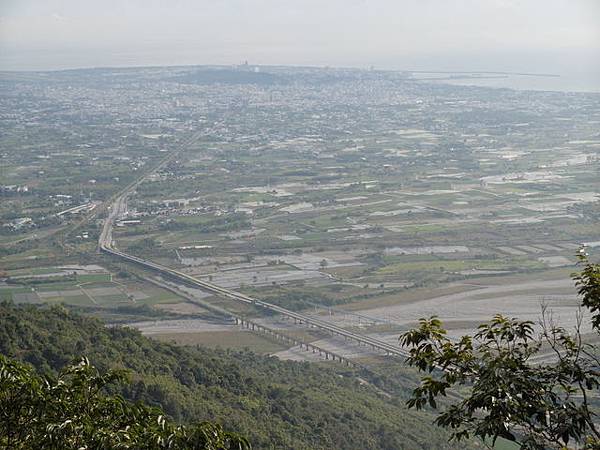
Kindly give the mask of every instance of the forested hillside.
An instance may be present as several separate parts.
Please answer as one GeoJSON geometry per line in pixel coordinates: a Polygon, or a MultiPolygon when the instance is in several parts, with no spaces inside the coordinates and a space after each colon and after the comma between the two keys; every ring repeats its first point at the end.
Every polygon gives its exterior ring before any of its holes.
{"type": "Polygon", "coordinates": [[[75,314],[59,307],[50,308],[18,307],[6,303],[0,305],[0,353],[28,362],[42,372],[52,373],[84,355],[100,369],[125,368],[132,372],[133,382],[122,389],[125,397],[161,407],[176,420],[184,423],[201,420],[220,422],[226,429],[238,432],[248,437],[254,448],[277,449],[436,449],[453,448],[446,442],[447,434],[431,426],[431,417],[405,410],[403,398],[388,398],[360,382],[351,370],[344,375],[328,369],[306,363],[288,362],[247,352],[231,352],[201,348],[180,347],[151,340],[132,329],[106,327],[102,322],[75,314]]]}
{"type": "Polygon", "coordinates": [[[29,365],[0,355],[0,450],[81,450],[85,449],[204,450],[250,450],[249,442],[242,436],[225,431],[218,425],[207,422],[196,423],[188,426],[175,423],[158,407],[150,407],[140,402],[129,402],[120,395],[107,395],[108,386],[119,386],[128,383],[127,371],[116,369],[102,374],[84,358],[76,364],[63,368],[57,377],[46,375],[41,376],[29,365]]]}

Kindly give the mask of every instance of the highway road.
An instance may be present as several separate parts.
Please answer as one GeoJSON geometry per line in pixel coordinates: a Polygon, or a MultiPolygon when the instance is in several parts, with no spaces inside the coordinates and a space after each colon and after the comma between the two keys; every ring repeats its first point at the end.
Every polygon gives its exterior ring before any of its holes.
{"type": "MultiPolygon", "coordinates": [[[[167,155],[160,163],[150,170],[146,172],[140,177],[116,194],[100,208],[93,212],[97,215],[106,208],[109,212],[107,219],[105,219],[99,239],[99,249],[102,250],[102,244],[112,246],[112,230],[116,219],[124,215],[127,210],[127,197],[144,181],[152,174],[157,172],[178,156],[181,150],[176,150],[167,155]]],[[[195,142],[201,137],[201,132],[196,132],[181,145],[181,149],[187,148],[195,142]]],[[[88,218],[83,220],[90,220],[88,218]]]]}
{"type": "MultiPolygon", "coordinates": [[[[84,226],[93,219],[99,216],[106,210],[111,210],[108,217],[113,221],[108,228],[105,220],[100,241],[106,240],[105,232],[111,234],[112,225],[119,212],[122,214],[123,210],[115,212],[115,208],[126,207],[126,198],[132,192],[151,174],[162,168],[176,157],[180,151],[174,151],[161,160],[158,165],[152,168],[130,184],[97,207],[92,209],[77,221],[48,230],[44,232],[40,232],[19,240],[0,244],[0,246],[10,246],[30,240],[56,238],[57,242],[61,247],[66,248],[65,244],[65,240],[77,230],[84,226]]],[[[196,133],[182,144],[182,148],[188,147],[200,137],[202,133],[196,133]]]]}
{"type": "MultiPolygon", "coordinates": [[[[369,336],[347,330],[334,324],[257,299],[246,295],[196,278],[184,273],[120,251],[112,247],[112,243],[107,240],[99,244],[100,251],[113,256],[141,266],[145,268],[192,286],[197,287],[215,294],[221,297],[231,299],[275,312],[305,324],[339,335],[356,342],[384,352],[389,355],[404,357],[408,356],[408,352],[399,347],[369,336]]],[[[107,231],[104,238],[108,239],[111,233],[107,231]]]]}
{"type": "Polygon", "coordinates": [[[389,355],[404,357],[408,356],[408,352],[399,347],[369,336],[347,330],[334,324],[263,301],[243,294],[196,278],[184,273],[132,255],[119,251],[113,242],[112,231],[116,219],[122,216],[126,210],[127,198],[145,178],[165,165],[175,157],[176,153],[168,157],[152,171],[148,172],[142,177],[115,196],[112,204],[109,208],[109,215],[105,221],[99,239],[98,250],[107,254],[131,262],[158,273],[192,286],[200,288],[222,297],[253,305],[257,307],[266,309],[310,326],[318,328],[381,351],[389,355]]]}
{"type": "MultiPolygon", "coordinates": [[[[154,168],[132,183],[112,198],[112,204],[108,205],[109,214],[105,220],[99,239],[98,250],[107,254],[136,264],[171,278],[202,289],[223,297],[249,304],[275,312],[299,322],[339,335],[356,342],[384,352],[389,355],[404,357],[408,356],[408,352],[399,347],[369,336],[347,330],[334,324],[266,302],[251,297],[196,278],[189,275],[144,259],[119,251],[113,242],[112,231],[116,220],[125,214],[127,206],[127,197],[150,175],[161,169],[178,155],[180,151],[175,151],[154,168]]],[[[183,144],[182,148],[187,147],[199,137],[200,133],[196,133],[183,144]]]]}

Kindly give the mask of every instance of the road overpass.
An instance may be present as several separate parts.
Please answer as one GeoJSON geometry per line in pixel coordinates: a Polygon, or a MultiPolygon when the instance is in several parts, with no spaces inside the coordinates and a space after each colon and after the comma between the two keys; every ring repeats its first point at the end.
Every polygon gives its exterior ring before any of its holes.
{"type": "MultiPolygon", "coordinates": [[[[205,290],[223,298],[227,298],[271,311],[294,320],[295,322],[324,330],[333,334],[341,336],[347,339],[383,352],[387,354],[402,357],[408,357],[408,352],[399,347],[375,338],[345,329],[334,324],[260,300],[191,276],[182,272],[161,265],[151,261],[127,254],[112,247],[111,242],[101,242],[99,247],[102,252],[143,267],[168,278],[179,281],[191,286],[205,290]]],[[[111,233],[103,233],[106,237],[111,233]]]]}
{"type": "MultiPolygon", "coordinates": [[[[191,276],[182,272],[160,265],[154,262],[137,257],[118,250],[113,244],[112,233],[114,222],[126,209],[127,197],[150,175],[163,167],[172,160],[180,152],[176,151],[162,160],[154,169],[146,173],[113,197],[108,216],[105,220],[99,239],[98,250],[112,256],[138,265],[166,277],[212,293],[223,298],[227,298],[280,314],[299,323],[320,329],[356,342],[360,345],[365,345],[389,355],[404,357],[408,357],[408,352],[397,346],[372,337],[348,330],[328,322],[263,301],[191,276]]],[[[182,147],[187,146],[197,138],[198,134],[191,137],[182,147]]]]}

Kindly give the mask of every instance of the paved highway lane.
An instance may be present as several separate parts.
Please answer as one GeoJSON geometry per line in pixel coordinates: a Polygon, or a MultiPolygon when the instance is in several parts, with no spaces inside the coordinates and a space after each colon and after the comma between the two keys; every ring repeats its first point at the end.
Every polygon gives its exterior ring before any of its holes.
{"type": "MultiPolygon", "coordinates": [[[[125,213],[127,198],[149,175],[159,170],[176,157],[180,153],[176,151],[167,157],[157,166],[113,197],[113,202],[108,208],[110,212],[104,223],[99,239],[98,247],[100,251],[110,255],[136,264],[165,276],[207,291],[222,297],[231,299],[269,310],[290,318],[297,322],[321,329],[350,340],[370,347],[374,350],[378,350],[390,355],[404,357],[408,356],[408,352],[397,346],[375,338],[348,330],[331,323],[293,311],[284,308],[202,280],[198,279],[186,274],[141,258],[119,251],[113,243],[112,232],[116,219],[125,213]]],[[[187,147],[197,138],[198,134],[194,134],[181,148],[187,147]]]]}

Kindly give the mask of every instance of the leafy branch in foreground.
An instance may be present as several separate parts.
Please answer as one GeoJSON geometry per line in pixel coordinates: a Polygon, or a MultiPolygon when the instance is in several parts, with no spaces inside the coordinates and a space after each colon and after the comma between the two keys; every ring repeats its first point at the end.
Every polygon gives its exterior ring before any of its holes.
{"type": "MultiPolygon", "coordinates": [[[[452,440],[460,441],[474,436],[494,444],[499,437],[518,443],[521,449],[576,448],[600,449],[600,431],[596,423],[594,408],[600,384],[600,362],[596,346],[583,341],[581,332],[582,318],[579,313],[576,329],[571,333],[554,323],[550,315],[544,307],[539,332],[531,321],[521,321],[497,315],[490,321],[481,325],[473,336],[463,336],[458,342],[448,338],[440,320],[435,317],[420,320],[419,327],[403,334],[400,338],[401,345],[410,348],[409,364],[426,373],[408,403],[409,407],[420,409],[428,405],[437,409],[437,398],[451,395],[455,399],[435,418],[435,424],[452,431],[452,440]],[[466,393],[460,397],[452,390],[460,386],[466,393]]],[[[600,265],[590,263],[585,252],[581,250],[579,258],[584,267],[582,272],[573,276],[584,306],[592,312],[592,329],[600,334],[600,265]]]]}
{"type": "Polygon", "coordinates": [[[251,448],[249,443],[242,437],[226,432],[218,425],[206,422],[187,427],[176,425],[166,418],[160,409],[152,408],[140,403],[131,403],[118,396],[104,395],[104,389],[112,383],[127,381],[126,373],[119,371],[110,371],[102,375],[84,358],[77,364],[65,368],[55,380],[40,377],[28,366],[0,355],[0,448],[13,449],[164,449],[243,450],[251,448]]]}

